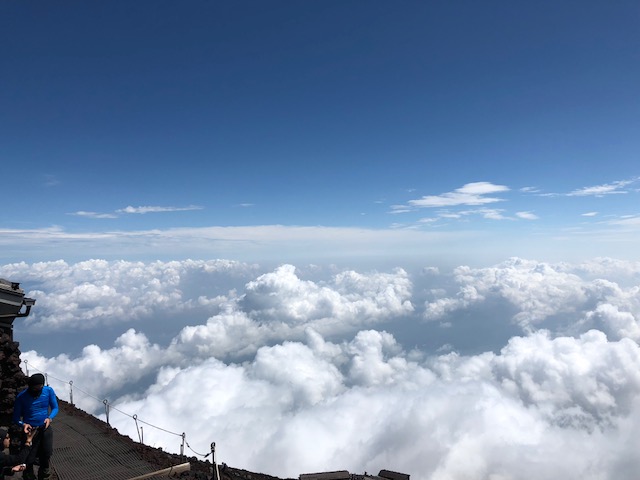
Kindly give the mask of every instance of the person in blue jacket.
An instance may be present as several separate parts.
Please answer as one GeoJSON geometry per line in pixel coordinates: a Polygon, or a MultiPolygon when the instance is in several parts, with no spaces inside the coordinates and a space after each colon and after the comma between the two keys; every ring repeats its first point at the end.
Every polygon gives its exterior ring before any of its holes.
{"type": "Polygon", "coordinates": [[[50,460],[53,450],[53,430],[51,426],[51,422],[58,412],[58,404],[56,394],[52,388],[44,385],[45,381],[44,375],[37,373],[28,378],[28,387],[17,395],[14,406],[13,421],[22,426],[24,432],[28,433],[31,429],[37,429],[40,433],[34,437],[31,452],[27,458],[26,465],[23,475],[24,480],[35,480],[33,465],[37,458],[39,459],[38,480],[50,480],[50,460]]]}

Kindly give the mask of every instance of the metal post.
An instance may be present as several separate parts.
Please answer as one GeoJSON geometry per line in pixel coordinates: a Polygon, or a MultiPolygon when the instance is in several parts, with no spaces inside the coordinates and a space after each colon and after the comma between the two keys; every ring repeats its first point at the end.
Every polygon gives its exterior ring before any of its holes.
{"type": "Polygon", "coordinates": [[[213,475],[212,480],[220,480],[220,475],[215,455],[215,442],[212,442],[211,445],[212,464],[213,470],[213,475]]]}
{"type": "Polygon", "coordinates": [[[132,417],[136,425],[136,428],[138,435],[140,443],[142,443],[142,437],[141,439],[140,429],[138,425],[137,418],[137,414],[134,414],[132,417]]]}
{"type": "Polygon", "coordinates": [[[104,398],[103,403],[105,407],[106,417],[106,422],[109,426],[110,425],[109,420],[109,407],[108,400],[104,398]]]}
{"type": "Polygon", "coordinates": [[[72,384],[73,386],[73,381],[69,381],[70,391],[70,403],[73,407],[74,406],[73,395],[72,384]]]}
{"type": "Polygon", "coordinates": [[[182,441],[180,449],[180,454],[181,458],[184,458],[184,452],[185,438],[186,434],[183,432],[181,436],[182,437],[182,441]]]}
{"type": "Polygon", "coordinates": [[[26,374],[27,378],[29,375],[28,362],[29,361],[25,359],[24,361],[25,365],[26,374]]]}
{"type": "Polygon", "coordinates": [[[44,374],[45,378],[45,385],[48,386],[49,386],[48,377],[48,373],[45,372],[44,374]]]}

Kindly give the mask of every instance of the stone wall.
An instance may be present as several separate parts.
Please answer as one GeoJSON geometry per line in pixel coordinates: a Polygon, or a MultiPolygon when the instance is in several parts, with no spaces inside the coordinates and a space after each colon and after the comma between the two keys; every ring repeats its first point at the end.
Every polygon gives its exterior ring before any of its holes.
{"type": "Polygon", "coordinates": [[[16,394],[26,387],[27,379],[20,367],[20,356],[19,343],[14,341],[10,335],[4,332],[0,336],[0,426],[9,426],[11,422],[16,394]]]}

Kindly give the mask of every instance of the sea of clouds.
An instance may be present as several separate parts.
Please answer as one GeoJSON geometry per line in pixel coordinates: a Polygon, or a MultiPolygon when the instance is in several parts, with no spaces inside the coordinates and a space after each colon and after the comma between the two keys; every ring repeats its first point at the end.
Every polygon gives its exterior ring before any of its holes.
{"type": "Polygon", "coordinates": [[[383,468],[411,474],[412,479],[632,479],[640,468],[640,293],[640,263],[603,258],[577,264],[540,262],[516,258],[485,268],[458,267],[446,272],[429,265],[419,270],[357,271],[328,267],[283,265],[265,272],[259,265],[222,260],[208,261],[142,262],[109,261],[18,263],[0,266],[0,277],[19,281],[37,302],[30,316],[15,329],[27,369],[45,372],[60,398],[68,400],[71,380],[75,404],[105,419],[104,398],[112,405],[108,421],[121,432],[176,453],[185,434],[187,454],[208,454],[211,442],[216,442],[216,459],[235,467],[286,477],[326,470],[376,473],[383,468]],[[495,330],[494,343],[484,348],[466,348],[482,330],[495,330]],[[79,348],[65,347],[64,336],[93,339],[79,348]],[[499,331],[518,332],[503,340],[499,331]],[[448,338],[438,345],[428,339],[448,338]]]}

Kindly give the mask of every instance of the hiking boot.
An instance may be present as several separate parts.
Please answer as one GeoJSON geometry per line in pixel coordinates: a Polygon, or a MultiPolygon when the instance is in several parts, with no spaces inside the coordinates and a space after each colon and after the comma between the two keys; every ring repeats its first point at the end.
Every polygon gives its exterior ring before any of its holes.
{"type": "Polygon", "coordinates": [[[51,476],[51,473],[49,468],[39,468],[38,473],[38,480],[49,480],[51,476]]]}

